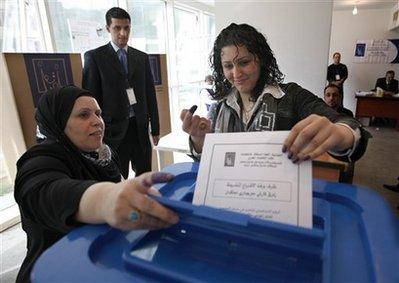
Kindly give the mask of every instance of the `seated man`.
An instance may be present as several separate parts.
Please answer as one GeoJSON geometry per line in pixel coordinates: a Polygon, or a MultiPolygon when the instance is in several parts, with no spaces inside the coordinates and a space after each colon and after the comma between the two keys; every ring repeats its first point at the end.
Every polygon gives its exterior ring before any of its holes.
{"type": "Polygon", "coordinates": [[[347,109],[340,105],[341,97],[341,95],[338,86],[334,85],[335,84],[330,84],[325,87],[324,92],[324,100],[326,104],[338,112],[338,113],[352,117],[353,117],[353,112],[348,109],[347,109]]]}
{"type": "Polygon", "coordinates": [[[394,79],[395,75],[395,72],[392,70],[388,71],[387,70],[385,78],[381,78],[377,79],[375,87],[376,90],[378,87],[384,90],[384,93],[391,94],[395,94],[399,92],[398,87],[398,80],[394,79]]]}
{"type": "MultiPolygon", "coordinates": [[[[394,79],[396,73],[392,70],[388,70],[386,74],[385,78],[381,78],[377,79],[375,87],[375,89],[380,88],[384,91],[384,95],[386,95],[390,96],[399,92],[398,85],[398,80],[394,79]]],[[[373,121],[373,124],[380,126],[392,125],[396,125],[396,121],[392,119],[386,118],[380,118],[376,117],[373,121]]]]}

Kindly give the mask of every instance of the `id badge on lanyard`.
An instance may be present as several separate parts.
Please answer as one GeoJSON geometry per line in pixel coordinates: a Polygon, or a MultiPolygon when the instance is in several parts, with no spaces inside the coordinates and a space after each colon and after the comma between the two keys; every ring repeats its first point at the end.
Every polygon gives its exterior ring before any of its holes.
{"type": "Polygon", "coordinates": [[[137,103],[137,102],[134,92],[133,88],[127,88],[126,91],[128,98],[130,106],[131,105],[133,105],[137,103]]]}
{"type": "Polygon", "coordinates": [[[126,93],[128,97],[129,103],[129,105],[133,105],[137,103],[137,102],[133,87],[131,87],[127,78],[126,77],[126,82],[125,80],[126,86],[126,93]]]}

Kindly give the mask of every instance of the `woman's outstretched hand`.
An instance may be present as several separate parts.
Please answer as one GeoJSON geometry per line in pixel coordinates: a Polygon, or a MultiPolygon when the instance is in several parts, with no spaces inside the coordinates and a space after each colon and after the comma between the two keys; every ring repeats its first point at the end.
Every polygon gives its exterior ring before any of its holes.
{"type": "Polygon", "coordinates": [[[297,123],[291,130],[283,145],[283,152],[287,152],[289,157],[294,163],[306,160],[311,160],[330,150],[338,152],[351,148],[354,143],[354,136],[350,129],[342,125],[333,123],[326,118],[315,114],[313,114],[297,123]]]}
{"type": "Polygon", "coordinates": [[[123,181],[116,184],[106,182],[94,184],[84,193],[80,202],[78,213],[76,217],[78,221],[93,224],[106,222],[111,226],[122,230],[145,229],[161,229],[176,224],[179,220],[178,216],[172,210],[168,209],[149,196],[151,195],[160,196],[160,193],[151,186],[154,184],[172,181],[174,176],[172,174],[161,172],[147,172],[135,178],[123,181]]]}

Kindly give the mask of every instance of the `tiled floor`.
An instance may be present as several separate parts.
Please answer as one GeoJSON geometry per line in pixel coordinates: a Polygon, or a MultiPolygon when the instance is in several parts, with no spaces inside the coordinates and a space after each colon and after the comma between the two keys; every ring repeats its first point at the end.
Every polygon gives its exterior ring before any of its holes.
{"type": "Polygon", "coordinates": [[[1,250],[1,259],[0,282],[3,283],[15,282],[16,277],[20,266],[25,256],[26,250],[26,234],[22,229],[20,223],[6,230],[0,234],[1,250]]]}
{"type": "Polygon", "coordinates": [[[396,131],[394,128],[368,127],[366,128],[373,136],[373,138],[369,140],[369,144],[365,155],[356,163],[353,183],[373,189],[382,195],[388,202],[399,217],[399,210],[395,208],[399,205],[399,193],[396,193],[383,188],[383,184],[397,184],[397,179],[399,176],[399,131],[396,131]]]}

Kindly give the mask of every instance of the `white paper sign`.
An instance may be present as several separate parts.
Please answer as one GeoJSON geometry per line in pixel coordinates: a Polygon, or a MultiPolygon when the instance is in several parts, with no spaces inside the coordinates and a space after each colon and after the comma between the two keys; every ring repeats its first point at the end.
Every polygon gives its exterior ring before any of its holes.
{"type": "Polygon", "coordinates": [[[107,32],[102,21],[98,22],[88,21],[72,20],[68,19],[69,30],[72,46],[72,51],[77,52],[83,53],[86,51],[105,44],[110,41],[107,32]]]}
{"type": "Polygon", "coordinates": [[[312,180],[311,161],[307,161],[300,164],[293,164],[282,151],[282,145],[289,132],[278,132],[227,133],[219,134],[207,134],[201,158],[200,167],[197,179],[193,202],[197,205],[206,205],[252,215],[252,216],[279,222],[311,228],[312,224],[312,180]]]}

